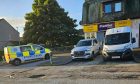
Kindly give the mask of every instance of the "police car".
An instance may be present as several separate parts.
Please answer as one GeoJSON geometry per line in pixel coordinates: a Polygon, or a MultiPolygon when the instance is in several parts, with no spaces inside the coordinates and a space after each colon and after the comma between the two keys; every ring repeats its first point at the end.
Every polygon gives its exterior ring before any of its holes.
{"type": "Polygon", "coordinates": [[[41,58],[45,59],[49,59],[52,54],[50,53],[53,51],[49,50],[51,49],[45,48],[42,46],[35,44],[31,44],[27,45],[15,46],[9,46],[4,48],[4,54],[6,62],[17,66],[21,64],[22,63],[26,62],[27,61],[38,59],[43,59],[41,58]]]}

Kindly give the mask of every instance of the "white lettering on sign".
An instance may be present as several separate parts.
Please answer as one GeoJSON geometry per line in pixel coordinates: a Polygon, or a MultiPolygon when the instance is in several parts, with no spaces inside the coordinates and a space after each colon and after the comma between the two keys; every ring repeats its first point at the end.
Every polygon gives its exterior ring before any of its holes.
{"type": "Polygon", "coordinates": [[[105,28],[108,27],[109,28],[113,26],[112,24],[106,24],[104,25],[103,25],[98,26],[104,28],[105,26],[105,28]]]}

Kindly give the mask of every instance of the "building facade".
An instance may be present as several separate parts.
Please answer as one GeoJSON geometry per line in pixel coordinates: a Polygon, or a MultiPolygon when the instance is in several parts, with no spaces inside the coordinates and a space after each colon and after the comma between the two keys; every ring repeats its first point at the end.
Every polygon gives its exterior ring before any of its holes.
{"type": "Polygon", "coordinates": [[[127,26],[131,26],[131,28],[133,29],[131,30],[137,32],[134,34],[133,35],[138,38],[136,38],[137,41],[135,42],[139,42],[139,43],[135,43],[135,46],[140,47],[140,43],[138,40],[140,40],[140,0],[85,0],[85,3],[83,5],[83,11],[81,25],[83,25],[83,29],[85,34],[85,38],[93,38],[93,37],[97,38],[100,42],[102,44],[104,40],[105,36],[105,33],[107,29],[121,27],[127,26]]]}
{"type": "Polygon", "coordinates": [[[4,47],[10,45],[12,45],[19,42],[20,38],[19,40],[19,32],[12,27],[5,19],[0,19],[0,50],[3,50],[4,47]]]}

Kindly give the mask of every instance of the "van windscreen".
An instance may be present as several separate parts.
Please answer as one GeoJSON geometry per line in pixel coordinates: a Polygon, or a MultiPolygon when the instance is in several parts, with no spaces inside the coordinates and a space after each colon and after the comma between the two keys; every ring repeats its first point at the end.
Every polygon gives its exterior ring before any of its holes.
{"type": "Polygon", "coordinates": [[[121,33],[115,34],[107,35],[105,39],[105,45],[117,45],[126,43],[130,42],[130,32],[126,33],[121,33]]]}

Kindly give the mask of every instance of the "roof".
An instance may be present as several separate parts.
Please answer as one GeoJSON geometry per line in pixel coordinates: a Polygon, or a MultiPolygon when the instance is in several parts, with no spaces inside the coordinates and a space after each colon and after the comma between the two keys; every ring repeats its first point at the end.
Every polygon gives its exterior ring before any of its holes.
{"type": "Polygon", "coordinates": [[[1,20],[0,18],[0,22],[3,21],[4,21],[12,27],[14,31],[18,32],[19,33],[12,25],[3,18],[1,20]]]}
{"type": "Polygon", "coordinates": [[[5,20],[3,19],[4,18],[0,19],[0,21],[5,20]]]}

